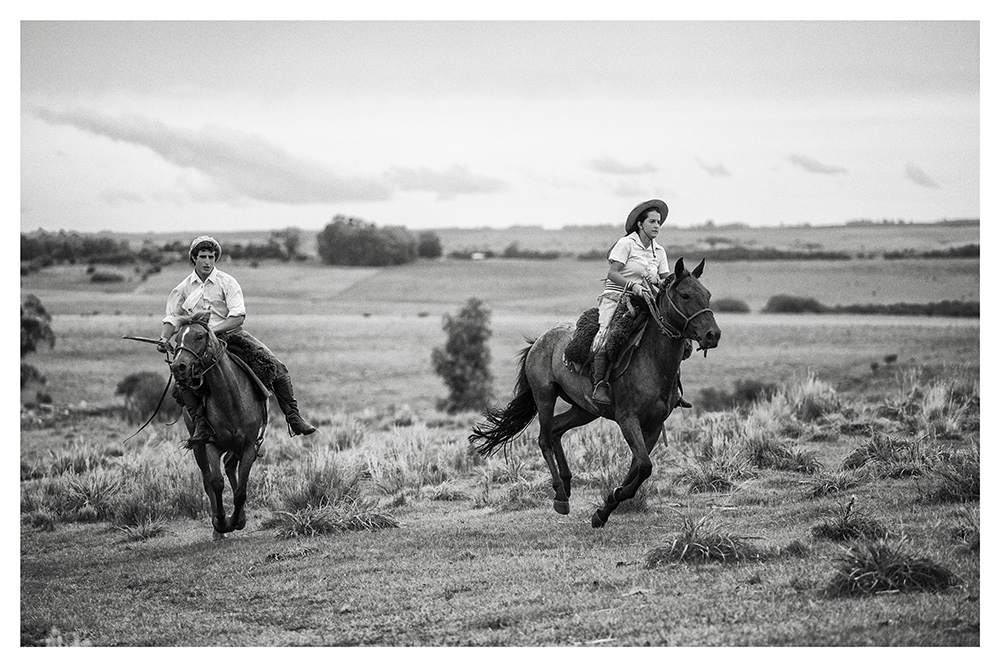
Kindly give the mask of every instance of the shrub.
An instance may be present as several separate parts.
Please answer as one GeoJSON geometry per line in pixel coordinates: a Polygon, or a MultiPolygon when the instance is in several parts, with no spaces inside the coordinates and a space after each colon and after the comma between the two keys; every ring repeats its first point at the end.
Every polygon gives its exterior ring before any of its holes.
{"type": "Polygon", "coordinates": [[[432,364],[436,373],[441,376],[449,390],[449,397],[438,402],[438,408],[450,413],[468,410],[482,411],[487,407],[492,397],[492,375],[489,368],[490,358],[488,340],[492,333],[489,326],[490,312],[480,299],[470,298],[456,317],[445,314],[442,327],[448,336],[444,348],[435,348],[432,352],[432,364]]]}
{"type": "Polygon", "coordinates": [[[36,352],[39,346],[54,347],[56,338],[51,326],[52,317],[34,294],[27,294],[22,299],[20,305],[21,324],[20,335],[21,378],[20,383],[22,390],[29,383],[35,381],[44,381],[44,377],[34,366],[24,363],[23,358],[29,354],[36,352]]]}
{"type": "Polygon", "coordinates": [[[771,297],[762,310],[763,313],[822,313],[828,310],[814,298],[801,297],[782,294],[771,297]]]}
{"type": "Polygon", "coordinates": [[[751,312],[750,306],[743,301],[733,298],[720,298],[712,301],[712,309],[716,312],[747,313],[751,312]]]}
{"type": "Polygon", "coordinates": [[[174,422],[180,415],[180,405],[169,395],[163,396],[168,380],[160,375],[151,371],[142,371],[127,376],[120,381],[116,387],[115,394],[124,396],[126,422],[134,424],[145,423],[159,406],[159,410],[156,414],[156,421],[163,422],[174,422]]]}
{"type": "Polygon", "coordinates": [[[90,275],[90,281],[94,283],[114,283],[123,282],[127,279],[125,276],[117,272],[109,271],[96,271],[90,275]]]}

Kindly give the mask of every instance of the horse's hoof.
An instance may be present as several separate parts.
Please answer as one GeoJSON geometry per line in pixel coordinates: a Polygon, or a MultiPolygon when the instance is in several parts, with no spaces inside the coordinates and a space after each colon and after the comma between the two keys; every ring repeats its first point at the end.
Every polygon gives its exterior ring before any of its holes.
{"type": "Polygon", "coordinates": [[[599,512],[595,512],[592,516],[592,527],[596,529],[601,528],[606,524],[606,520],[602,519],[599,514],[599,512]]]}
{"type": "Polygon", "coordinates": [[[218,541],[223,540],[226,538],[225,534],[218,531],[213,531],[213,538],[212,536],[213,541],[218,541]]]}
{"type": "Polygon", "coordinates": [[[558,513],[565,515],[569,514],[570,510],[570,506],[569,501],[565,501],[555,500],[553,503],[554,510],[558,513]]]}

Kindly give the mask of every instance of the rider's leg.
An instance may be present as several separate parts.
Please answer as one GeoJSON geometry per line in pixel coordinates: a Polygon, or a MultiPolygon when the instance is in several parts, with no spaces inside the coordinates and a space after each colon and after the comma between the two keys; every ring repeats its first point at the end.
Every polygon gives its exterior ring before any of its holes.
{"type": "Polygon", "coordinates": [[[317,429],[302,418],[298,411],[297,403],[294,397],[291,379],[289,374],[286,372],[276,377],[271,387],[285,416],[290,432],[293,436],[298,435],[308,435],[314,433],[317,429]]]}
{"type": "Polygon", "coordinates": [[[605,344],[611,320],[618,305],[620,295],[612,295],[602,294],[598,301],[598,308],[599,328],[594,340],[592,349],[595,353],[592,370],[593,374],[594,391],[592,397],[595,402],[603,404],[611,404],[610,387],[608,380],[609,369],[608,359],[605,344]]]}
{"type": "Polygon", "coordinates": [[[186,409],[193,422],[193,431],[188,441],[189,446],[204,444],[210,440],[214,433],[205,416],[203,402],[200,395],[193,388],[175,385],[173,392],[174,399],[186,409]]]}

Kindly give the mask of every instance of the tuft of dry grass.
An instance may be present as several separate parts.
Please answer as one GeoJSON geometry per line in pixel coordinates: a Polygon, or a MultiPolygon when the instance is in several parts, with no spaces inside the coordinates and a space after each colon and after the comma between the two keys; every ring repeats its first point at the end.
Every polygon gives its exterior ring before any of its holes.
{"type": "Polygon", "coordinates": [[[829,595],[868,595],[891,592],[938,591],[960,583],[959,578],[946,568],[926,558],[909,555],[884,540],[851,545],[836,562],[836,574],[826,589],[829,595]]]}
{"type": "Polygon", "coordinates": [[[822,523],[812,527],[812,535],[817,538],[839,541],[847,541],[859,539],[886,539],[889,535],[889,531],[878,521],[872,517],[866,512],[853,509],[857,498],[853,495],[849,502],[840,506],[839,511],[835,512],[822,523]]]}
{"type": "Polygon", "coordinates": [[[301,536],[310,536],[349,531],[377,531],[390,528],[398,528],[399,522],[389,514],[379,511],[377,501],[356,499],[326,503],[318,506],[305,506],[292,511],[276,511],[270,520],[264,522],[264,528],[277,528],[279,537],[290,538],[301,536]]]}
{"type": "Polygon", "coordinates": [[[857,471],[849,470],[836,472],[820,473],[807,481],[807,498],[817,498],[835,494],[857,487],[866,479],[865,475],[857,471]]]}
{"type": "Polygon", "coordinates": [[[696,519],[684,515],[680,532],[672,536],[666,545],[651,549],[644,556],[646,567],[651,568],[664,564],[681,562],[694,563],[719,562],[729,563],[763,559],[763,554],[750,545],[746,537],[735,536],[723,531],[711,515],[706,515],[696,519]]]}
{"type": "Polygon", "coordinates": [[[936,502],[971,502],[980,500],[980,449],[978,441],[974,447],[955,454],[946,458],[930,469],[930,476],[934,483],[934,487],[928,494],[929,499],[936,502]]]}
{"type": "Polygon", "coordinates": [[[969,553],[980,553],[980,516],[978,508],[963,508],[958,515],[958,524],[952,529],[950,534],[952,541],[956,543],[960,550],[969,553]]]}

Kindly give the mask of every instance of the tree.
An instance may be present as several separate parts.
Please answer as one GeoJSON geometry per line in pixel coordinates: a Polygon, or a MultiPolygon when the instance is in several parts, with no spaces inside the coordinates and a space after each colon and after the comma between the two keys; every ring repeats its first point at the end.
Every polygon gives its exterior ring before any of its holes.
{"type": "Polygon", "coordinates": [[[28,293],[22,300],[20,309],[21,315],[21,386],[22,390],[29,382],[38,381],[44,383],[45,379],[34,366],[24,362],[24,357],[37,351],[39,345],[45,345],[51,348],[55,343],[55,335],[51,327],[51,317],[36,296],[28,293]]]}
{"type": "Polygon", "coordinates": [[[470,298],[455,318],[447,314],[443,317],[443,328],[448,336],[444,348],[435,348],[432,352],[432,362],[435,372],[442,377],[449,390],[449,397],[438,402],[438,408],[451,413],[467,410],[484,410],[492,399],[492,376],[490,370],[490,351],[487,342],[492,333],[489,325],[490,312],[480,299],[470,298]]]}
{"type": "Polygon", "coordinates": [[[418,234],[418,256],[422,258],[433,259],[441,257],[443,253],[442,244],[438,235],[433,232],[425,231],[418,234]]]}
{"type": "Polygon", "coordinates": [[[350,218],[339,215],[317,235],[318,253],[324,263],[334,265],[361,266],[383,266],[404,264],[415,260],[417,256],[417,242],[413,235],[403,227],[388,227],[378,228],[373,224],[360,219],[350,218]]]}

